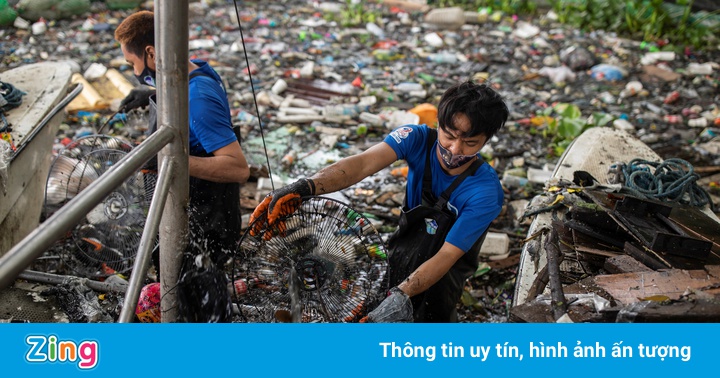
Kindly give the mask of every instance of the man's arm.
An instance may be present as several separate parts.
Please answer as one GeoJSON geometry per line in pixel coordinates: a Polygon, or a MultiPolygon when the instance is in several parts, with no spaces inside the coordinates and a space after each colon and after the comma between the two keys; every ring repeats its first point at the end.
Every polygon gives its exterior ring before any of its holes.
{"type": "Polygon", "coordinates": [[[387,143],[381,142],[371,147],[362,153],[345,158],[321,170],[311,177],[315,185],[316,189],[315,194],[320,195],[337,191],[349,187],[388,166],[397,160],[397,156],[395,152],[387,143]]]}
{"type": "Polygon", "coordinates": [[[450,269],[455,263],[459,259],[464,255],[463,251],[450,243],[445,242],[438,252],[438,253],[418,267],[415,271],[397,287],[410,297],[412,297],[425,291],[441,279],[450,269]]]}
{"type": "Polygon", "coordinates": [[[229,144],[213,152],[213,156],[207,157],[203,157],[189,156],[189,174],[190,176],[214,182],[223,183],[232,183],[230,182],[245,183],[248,179],[250,174],[248,164],[238,142],[234,141],[229,144]]]}

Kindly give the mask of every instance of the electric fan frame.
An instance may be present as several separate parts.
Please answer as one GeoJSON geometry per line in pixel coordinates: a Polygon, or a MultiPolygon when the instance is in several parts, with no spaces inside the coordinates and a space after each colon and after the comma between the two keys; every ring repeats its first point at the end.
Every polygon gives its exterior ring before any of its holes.
{"type": "Polygon", "coordinates": [[[266,241],[263,235],[274,230],[265,228],[255,235],[250,233],[257,222],[266,222],[267,212],[249,224],[238,244],[238,250],[231,262],[232,300],[243,322],[358,322],[384,298],[387,284],[387,249],[378,231],[366,217],[346,204],[335,199],[322,196],[302,197],[302,202],[296,211],[278,220],[288,226],[283,235],[276,235],[266,241]],[[314,231],[322,231],[318,240],[314,231]]]}
{"type": "MultiPolygon", "coordinates": [[[[72,240],[72,250],[61,254],[66,263],[75,273],[88,278],[103,278],[114,272],[125,273],[131,270],[141,237],[152,197],[152,191],[141,173],[139,171],[125,181],[98,204],[68,234],[67,239],[72,240]],[[108,226],[100,230],[96,229],[100,223],[108,226]]],[[[92,172],[93,182],[119,161],[134,147],[122,138],[105,135],[89,135],[73,141],[57,154],[52,163],[46,183],[44,215],[48,217],[89,186],[81,184],[89,168],[92,172]],[[68,175],[64,180],[53,176],[58,159],[68,158],[77,161],[70,172],[60,172],[68,175]],[[65,193],[61,193],[59,201],[55,197],[50,204],[49,195],[53,179],[55,187],[65,187],[65,193]],[[77,169],[81,169],[79,177],[75,175],[77,169]],[[75,183],[69,182],[74,178],[79,180],[75,183]]]]}

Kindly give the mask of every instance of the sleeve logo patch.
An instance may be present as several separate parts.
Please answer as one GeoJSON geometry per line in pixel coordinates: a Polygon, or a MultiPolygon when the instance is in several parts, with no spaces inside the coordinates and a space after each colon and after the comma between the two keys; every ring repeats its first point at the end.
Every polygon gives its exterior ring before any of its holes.
{"type": "Polygon", "coordinates": [[[398,144],[402,142],[402,139],[406,139],[413,130],[411,127],[400,127],[389,134],[398,144]]]}

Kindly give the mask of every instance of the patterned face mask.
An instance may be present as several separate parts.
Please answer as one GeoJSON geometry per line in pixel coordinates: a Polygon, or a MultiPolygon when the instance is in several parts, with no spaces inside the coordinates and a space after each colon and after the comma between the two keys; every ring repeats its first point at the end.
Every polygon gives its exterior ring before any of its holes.
{"type": "Polygon", "coordinates": [[[439,153],[442,159],[443,163],[447,169],[452,169],[457,168],[476,158],[477,154],[467,155],[453,155],[449,150],[445,148],[438,142],[437,144],[439,153]]]}
{"type": "Polygon", "coordinates": [[[134,75],[140,83],[154,87],[156,87],[156,83],[155,80],[156,76],[156,72],[150,69],[147,64],[147,52],[144,55],[144,64],[145,66],[143,70],[140,75],[134,75]]]}

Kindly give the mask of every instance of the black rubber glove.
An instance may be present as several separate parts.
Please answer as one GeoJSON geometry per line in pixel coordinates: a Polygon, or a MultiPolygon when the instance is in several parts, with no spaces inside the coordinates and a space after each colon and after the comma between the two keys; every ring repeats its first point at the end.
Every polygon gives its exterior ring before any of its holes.
{"type": "Polygon", "coordinates": [[[367,318],[367,322],[383,323],[394,322],[413,322],[413,309],[410,297],[397,287],[393,287],[389,292],[388,297],[381,302],[379,306],[368,314],[367,318]]]}
{"type": "Polygon", "coordinates": [[[301,179],[292,184],[283,187],[269,193],[265,198],[256,208],[250,217],[249,223],[252,227],[250,231],[250,235],[255,236],[263,231],[263,229],[267,229],[264,235],[265,240],[269,240],[273,235],[284,234],[286,229],[284,222],[278,220],[282,217],[292,214],[298,209],[301,203],[301,198],[310,195],[314,195],[315,189],[314,182],[310,179],[301,179]]]}
{"type": "Polygon", "coordinates": [[[150,101],[149,98],[151,95],[155,94],[156,90],[149,88],[135,88],[121,101],[120,106],[120,111],[129,111],[137,108],[144,107],[148,106],[150,101]]]}

